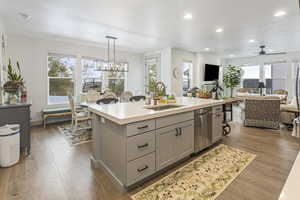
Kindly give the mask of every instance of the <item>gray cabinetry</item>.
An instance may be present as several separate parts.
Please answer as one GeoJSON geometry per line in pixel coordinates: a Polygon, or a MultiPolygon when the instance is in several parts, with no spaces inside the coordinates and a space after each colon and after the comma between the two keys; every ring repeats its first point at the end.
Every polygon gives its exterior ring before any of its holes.
{"type": "Polygon", "coordinates": [[[159,129],[156,132],[156,166],[157,170],[162,169],[174,163],[179,160],[184,158],[188,156],[194,152],[194,120],[189,120],[189,121],[178,123],[174,125],[159,129]]]}
{"type": "Polygon", "coordinates": [[[184,158],[190,155],[194,152],[194,121],[193,120],[179,124],[179,134],[176,138],[175,147],[175,151],[177,156],[176,161],[184,158]]]}
{"type": "Polygon", "coordinates": [[[26,148],[28,155],[30,152],[31,141],[30,128],[30,104],[12,104],[10,105],[0,105],[0,126],[2,126],[8,124],[19,124],[20,126],[20,145],[22,149],[26,148]]]}
{"type": "Polygon", "coordinates": [[[212,141],[213,143],[223,138],[223,114],[222,109],[214,109],[213,111],[212,118],[212,141]],[[215,113],[214,111],[215,110],[215,113]]]}
{"type": "Polygon", "coordinates": [[[96,162],[105,168],[118,185],[129,187],[164,168],[188,156],[194,152],[194,116],[193,112],[187,112],[164,117],[137,122],[125,125],[120,125],[97,115],[93,113],[93,158],[96,162]]]}
{"type": "Polygon", "coordinates": [[[156,135],[156,150],[157,148],[156,155],[156,165],[158,170],[163,168],[175,162],[175,158],[176,156],[175,151],[176,145],[175,147],[176,135],[176,131],[175,126],[170,126],[172,127],[163,128],[159,130],[157,130],[156,135]]]}

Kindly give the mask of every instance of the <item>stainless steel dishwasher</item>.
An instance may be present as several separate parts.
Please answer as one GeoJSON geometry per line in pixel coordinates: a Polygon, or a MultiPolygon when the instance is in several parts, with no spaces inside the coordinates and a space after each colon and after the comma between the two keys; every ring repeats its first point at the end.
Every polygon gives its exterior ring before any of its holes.
{"type": "Polygon", "coordinates": [[[202,150],[208,147],[212,144],[212,108],[204,108],[195,111],[195,147],[194,145],[195,153],[197,153],[202,150]]]}

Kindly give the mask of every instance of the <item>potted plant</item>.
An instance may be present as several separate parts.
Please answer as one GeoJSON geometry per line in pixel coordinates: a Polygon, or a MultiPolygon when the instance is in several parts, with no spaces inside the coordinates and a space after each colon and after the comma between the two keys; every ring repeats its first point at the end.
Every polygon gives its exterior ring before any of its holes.
{"type": "Polygon", "coordinates": [[[213,98],[217,100],[220,99],[221,95],[221,93],[223,90],[222,86],[221,88],[217,79],[215,82],[215,86],[213,87],[211,91],[213,98]]]}
{"type": "Polygon", "coordinates": [[[231,89],[231,96],[229,97],[233,97],[233,89],[239,85],[241,80],[241,68],[234,66],[229,66],[226,68],[226,72],[224,74],[223,80],[224,84],[226,87],[231,89]]]}
{"type": "Polygon", "coordinates": [[[207,99],[211,98],[211,92],[203,89],[198,89],[196,96],[196,97],[200,98],[204,98],[207,99]]]}
{"type": "Polygon", "coordinates": [[[6,93],[8,93],[9,97],[10,98],[15,97],[13,96],[18,94],[20,88],[24,85],[24,81],[21,75],[20,66],[18,61],[17,63],[17,67],[18,71],[15,71],[12,66],[11,61],[10,59],[9,59],[7,75],[8,81],[4,83],[3,87],[3,91],[6,93]]]}

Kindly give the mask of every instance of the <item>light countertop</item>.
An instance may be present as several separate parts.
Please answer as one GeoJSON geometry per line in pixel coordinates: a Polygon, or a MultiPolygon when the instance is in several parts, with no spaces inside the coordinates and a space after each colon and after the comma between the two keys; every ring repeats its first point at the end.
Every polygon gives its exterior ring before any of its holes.
{"type": "Polygon", "coordinates": [[[157,111],[145,108],[144,102],[134,102],[111,104],[96,105],[96,104],[88,106],[88,109],[92,112],[103,117],[112,121],[120,125],[122,125],[154,118],[162,117],[174,114],[186,112],[195,110],[201,108],[224,104],[229,102],[231,100],[221,100],[203,99],[188,97],[176,97],[176,105],[184,105],[181,107],[157,111]]]}
{"type": "Polygon", "coordinates": [[[282,191],[280,195],[279,200],[299,200],[300,198],[300,192],[299,188],[300,184],[300,153],[298,153],[298,155],[295,161],[288,177],[282,191]]]}

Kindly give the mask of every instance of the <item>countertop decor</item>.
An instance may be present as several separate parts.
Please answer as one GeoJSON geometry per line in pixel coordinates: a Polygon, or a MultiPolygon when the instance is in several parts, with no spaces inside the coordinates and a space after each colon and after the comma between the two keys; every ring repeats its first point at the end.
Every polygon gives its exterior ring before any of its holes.
{"type": "Polygon", "coordinates": [[[224,84],[226,87],[231,89],[231,93],[230,97],[233,97],[233,89],[239,85],[241,80],[241,75],[242,71],[240,67],[233,66],[229,66],[225,68],[225,71],[223,79],[224,84]]]}

